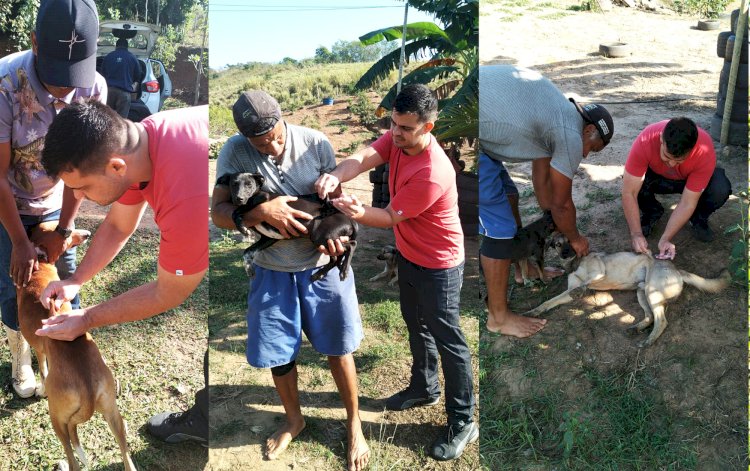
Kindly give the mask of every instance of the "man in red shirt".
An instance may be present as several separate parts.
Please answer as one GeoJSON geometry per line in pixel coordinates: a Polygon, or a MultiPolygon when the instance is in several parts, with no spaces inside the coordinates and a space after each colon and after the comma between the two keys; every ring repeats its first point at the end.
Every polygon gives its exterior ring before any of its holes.
{"type": "Polygon", "coordinates": [[[669,219],[663,233],[658,242],[659,253],[656,258],[674,258],[677,250],[671,240],[686,223],[690,220],[692,236],[701,241],[708,242],[713,239],[713,233],[708,224],[708,217],[726,202],[733,189],[722,168],[716,167],[716,157],[711,137],[688,118],[679,117],[649,125],[637,137],[628,156],[623,177],[622,201],[625,217],[629,227],[634,251],[644,254],[649,248],[646,240],[665,209],[656,199],[655,194],[681,193],[681,198],[669,219]]]}
{"type": "Polygon", "coordinates": [[[383,228],[393,227],[400,256],[398,260],[401,312],[407,326],[413,362],[409,387],[385,400],[388,410],[404,410],[416,406],[437,404],[440,395],[437,366],[439,354],[445,380],[446,410],[449,422],[444,434],[434,441],[428,453],[437,460],[449,460],[459,457],[467,444],[477,440],[479,432],[477,424],[473,421],[474,401],[470,352],[459,324],[459,301],[464,262],[463,234],[458,216],[456,178],[451,162],[430,132],[437,117],[437,100],[425,85],[408,85],[400,92],[395,101],[391,118],[391,129],[369,147],[345,159],[332,171],[321,176],[315,183],[320,198],[340,193],[340,182],[349,181],[361,173],[387,162],[390,166],[389,187],[392,198],[390,204],[384,209],[363,206],[355,195],[343,195],[333,201],[337,208],[362,224],[383,228]]]}
{"type": "MultiPolygon", "coordinates": [[[[201,281],[208,268],[208,219],[206,205],[208,198],[208,173],[206,161],[208,146],[208,112],[205,106],[157,113],[139,123],[128,121],[99,101],[75,102],[62,110],[50,126],[41,162],[49,175],[58,176],[72,189],[77,199],[86,198],[100,205],[112,205],[105,219],[100,225],[75,275],[65,280],[50,283],[41,295],[41,301],[46,307],[51,302],[61,303],[74,297],[84,283],[89,281],[115,257],[138,226],[147,204],[153,209],[155,222],[161,231],[156,281],[139,286],[99,304],[76,310],[47,319],[36,334],[69,341],[96,327],[145,319],[178,306],[191,294],[201,281]]],[[[186,413],[159,414],[157,424],[149,423],[149,431],[168,442],[189,439],[206,442],[208,435],[207,411],[208,398],[204,388],[196,394],[196,405],[186,413]]]]}

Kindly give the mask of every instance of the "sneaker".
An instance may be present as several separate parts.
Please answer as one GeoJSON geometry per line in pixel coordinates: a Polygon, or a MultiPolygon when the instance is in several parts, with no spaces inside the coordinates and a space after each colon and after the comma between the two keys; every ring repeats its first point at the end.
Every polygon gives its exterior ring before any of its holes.
{"type": "Polygon", "coordinates": [[[709,242],[713,241],[714,237],[714,233],[706,221],[690,221],[690,227],[692,236],[696,239],[703,242],[709,242]]]}
{"type": "Polygon", "coordinates": [[[460,457],[464,449],[468,444],[476,441],[479,436],[479,426],[474,422],[465,423],[461,422],[458,424],[448,425],[444,434],[438,437],[431,446],[430,452],[430,456],[435,459],[441,461],[447,461],[460,457]]]}
{"type": "Polygon", "coordinates": [[[178,443],[190,440],[206,444],[208,440],[208,425],[201,414],[189,409],[188,411],[171,413],[167,412],[152,416],[147,425],[148,431],[154,436],[168,443],[178,443]]]}
{"type": "Polygon", "coordinates": [[[411,389],[409,388],[397,393],[386,399],[385,405],[387,410],[396,411],[400,411],[420,406],[428,406],[437,404],[440,398],[439,394],[434,396],[427,396],[417,393],[411,389]]]}
{"type": "Polygon", "coordinates": [[[644,237],[648,237],[653,227],[656,223],[660,219],[664,212],[664,207],[659,207],[652,212],[647,213],[642,210],[640,220],[641,223],[642,233],[644,237]]]}

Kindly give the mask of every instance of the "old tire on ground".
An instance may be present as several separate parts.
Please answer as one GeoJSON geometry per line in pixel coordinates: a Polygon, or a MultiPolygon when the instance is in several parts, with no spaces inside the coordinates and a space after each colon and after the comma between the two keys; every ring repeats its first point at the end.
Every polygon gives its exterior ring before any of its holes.
{"type": "Polygon", "coordinates": [[[717,56],[723,58],[725,57],[726,45],[728,37],[733,35],[731,31],[720,32],[717,38],[717,56]]]}
{"type": "MultiPolygon", "coordinates": [[[[731,114],[730,112],[730,120],[737,122],[747,121],[748,115],[748,98],[747,94],[734,95],[731,114]]],[[[719,116],[723,116],[726,103],[726,96],[720,93],[718,94],[717,101],[717,109],[716,114],[719,116]]]]}
{"type": "Polygon", "coordinates": [[[699,20],[697,24],[697,29],[703,31],[708,31],[715,30],[720,28],[720,24],[718,20],[699,20]]]}
{"type": "MultiPolygon", "coordinates": [[[[747,146],[748,142],[748,124],[746,120],[743,122],[730,122],[729,127],[728,144],[738,146],[747,146]]],[[[722,117],[715,114],[712,118],[710,130],[710,134],[715,141],[720,141],[722,117]]]]}
{"type": "MultiPolygon", "coordinates": [[[[724,57],[726,62],[731,62],[734,53],[735,35],[732,35],[727,38],[725,49],[725,55],[724,57]]],[[[743,43],[740,55],[740,64],[747,64],[748,60],[748,44],[746,40],[743,43]]]]}
{"type": "MultiPolygon", "coordinates": [[[[741,89],[748,90],[748,64],[739,64],[737,76],[735,86],[736,89],[741,89]]],[[[729,78],[729,74],[731,66],[731,62],[725,61],[722,69],[720,75],[720,89],[722,83],[726,89],[728,82],[729,78]]]]}
{"type": "Polygon", "coordinates": [[[617,42],[611,43],[604,43],[599,45],[599,51],[603,56],[613,58],[625,57],[630,55],[630,48],[627,43],[617,42]]]}

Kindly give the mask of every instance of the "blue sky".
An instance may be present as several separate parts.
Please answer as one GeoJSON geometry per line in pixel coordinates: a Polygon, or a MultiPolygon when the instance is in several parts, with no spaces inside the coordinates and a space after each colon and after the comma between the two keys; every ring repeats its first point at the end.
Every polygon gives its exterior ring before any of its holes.
{"type": "MultiPolygon", "coordinates": [[[[226,65],[253,61],[278,63],[285,57],[300,59],[314,56],[315,49],[322,45],[329,49],[338,40],[351,41],[368,32],[385,27],[403,24],[404,2],[392,0],[210,0],[209,7],[209,66],[215,69],[226,65]]],[[[410,7],[407,19],[409,23],[420,21],[435,21],[428,15],[410,7]]]]}

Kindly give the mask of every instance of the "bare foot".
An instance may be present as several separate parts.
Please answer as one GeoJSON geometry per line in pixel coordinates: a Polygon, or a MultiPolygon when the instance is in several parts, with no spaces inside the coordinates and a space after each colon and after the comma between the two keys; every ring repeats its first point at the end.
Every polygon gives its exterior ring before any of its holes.
{"type": "Polygon", "coordinates": [[[347,425],[348,433],[348,448],[347,470],[350,471],[361,471],[365,469],[369,461],[370,450],[367,444],[361,429],[361,423],[358,419],[357,421],[347,425]]]}
{"type": "Polygon", "coordinates": [[[270,437],[266,440],[266,456],[268,460],[275,460],[280,454],[284,452],[290,443],[305,427],[305,421],[301,417],[300,421],[287,422],[270,437]]]}
{"type": "Polygon", "coordinates": [[[530,337],[543,329],[547,321],[546,319],[531,318],[517,315],[509,312],[502,316],[503,321],[497,322],[493,316],[489,315],[486,327],[490,332],[513,336],[520,338],[530,337]]]}

